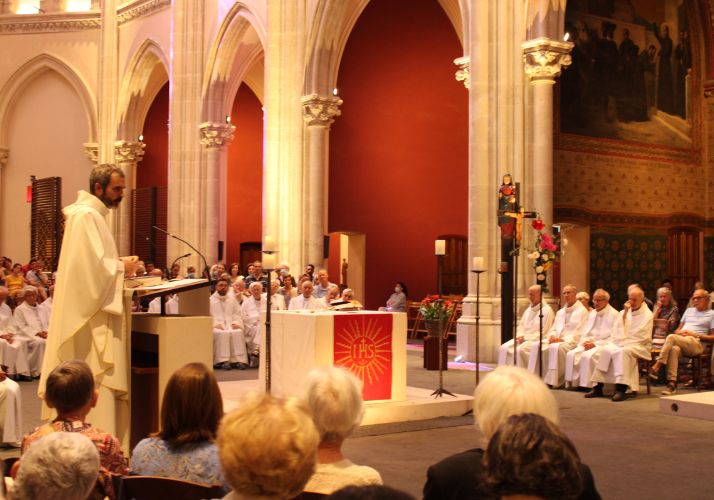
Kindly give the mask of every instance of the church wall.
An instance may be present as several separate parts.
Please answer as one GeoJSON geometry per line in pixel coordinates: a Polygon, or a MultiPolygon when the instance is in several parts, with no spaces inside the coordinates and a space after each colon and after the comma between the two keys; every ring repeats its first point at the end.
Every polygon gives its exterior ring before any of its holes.
{"type": "Polygon", "coordinates": [[[136,188],[160,186],[167,187],[168,179],[168,128],[169,106],[169,86],[167,82],[159,92],[150,107],[144,123],[143,133],[146,146],[143,160],[137,165],[136,188]]]}
{"type": "Polygon", "coordinates": [[[385,304],[396,281],[404,281],[409,287],[410,299],[420,300],[426,293],[436,293],[436,264],[433,241],[440,234],[467,235],[467,164],[468,124],[467,93],[461,84],[455,81],[453,59],[464,54],[448,18],[436,2],[398,1],[370,2],[358,20],[349,38],[341,63],[338,81],[339,94],[343,99],[342,114],[333,124],[330,138],[329,231],[354,231],[366,233],[366,306],[370,308],[385,304]]]}
{"type": "Polygon", "coordinates": [[[128,65],[134,55],[147,38],[152,40],[160,47],[167,58],[170,51],[170,44],[171,10],[167,8],[153,14],[121,25],[119,31],[118,43],[119,49],[119,73],[120,77],[124,77],[128,65]]]}

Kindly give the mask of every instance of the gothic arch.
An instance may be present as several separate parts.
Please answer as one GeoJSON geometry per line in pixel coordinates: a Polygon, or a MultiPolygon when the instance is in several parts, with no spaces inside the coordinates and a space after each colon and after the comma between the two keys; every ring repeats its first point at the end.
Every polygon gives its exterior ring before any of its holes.
{"type": "Polygon", "coordinates": [[[65,79],[75,91],[83,105],[83,110],[87,119],[88,131],[87,142],[95,142],[97,135],[97,119],[94,99],[85,82],[81,77],[69,64],[50,54],[45,53],[35,57],[24,64],[13,73],[0,91],[0,144],[7,144],[8,140],[9,120],[14,104],[29,83],[47,71],[54,71],[65,79]]]}
{"type": "Polygon", "coordinates": [[[122,86],[119,93],[117,138],[124,140],[134,140],[142,131],[144,122],[149,109],[159,91],[169,79],[168,72],[169,64],[165,54],[158,44],[150,39],[146,39],[137,50],[130,60],[124,75],[122,86]]]}

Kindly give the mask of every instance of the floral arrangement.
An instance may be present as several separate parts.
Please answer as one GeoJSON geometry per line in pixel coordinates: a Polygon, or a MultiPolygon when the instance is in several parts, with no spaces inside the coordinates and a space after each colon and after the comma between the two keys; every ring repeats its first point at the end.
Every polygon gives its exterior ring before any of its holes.
{"type": "Polygon", "coordinates": [[[543,292],[548,292],[547,277],[548,270],[552,268],[554,262],[557,262],[561,254],[560,241],[560,236],[556,234],[554,237],[543,231],[545,225],[540,218],[536,218],[531,223],[532,227],[537,231],[537,235],[533,252],[528,254],[528,258],[533,259],[533,266],[536,273],[537,284],[540,285],[543,292]]]}
{"type": "Polygon", "coordinates": [[[453,312],[454,306],[452,302],[448,300],[440,300],[439,295],[429,295],[421,301],[420,309],[419,309],[425,321],[436,321],[449,318],[453,312]]]}

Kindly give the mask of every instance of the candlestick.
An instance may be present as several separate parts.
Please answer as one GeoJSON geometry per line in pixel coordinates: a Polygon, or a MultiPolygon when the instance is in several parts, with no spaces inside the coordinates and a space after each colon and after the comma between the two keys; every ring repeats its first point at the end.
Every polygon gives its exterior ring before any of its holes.
{"type": "Polygon", "coordinates": [[[272,236],[268,235],[265,235],[262,250],[264,252],[274,252],[276,249],[275,241],[272,236]]]}

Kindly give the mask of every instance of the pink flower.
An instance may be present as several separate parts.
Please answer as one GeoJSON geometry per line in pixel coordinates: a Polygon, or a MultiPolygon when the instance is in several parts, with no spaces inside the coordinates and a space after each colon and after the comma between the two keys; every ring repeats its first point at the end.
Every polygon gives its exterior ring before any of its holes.
{"type": "Polygon", "coordinates": [[[548,234],[544,233],[542,233],[541,238],[541,250],[557,251],[557,248],[548,234]]]}

